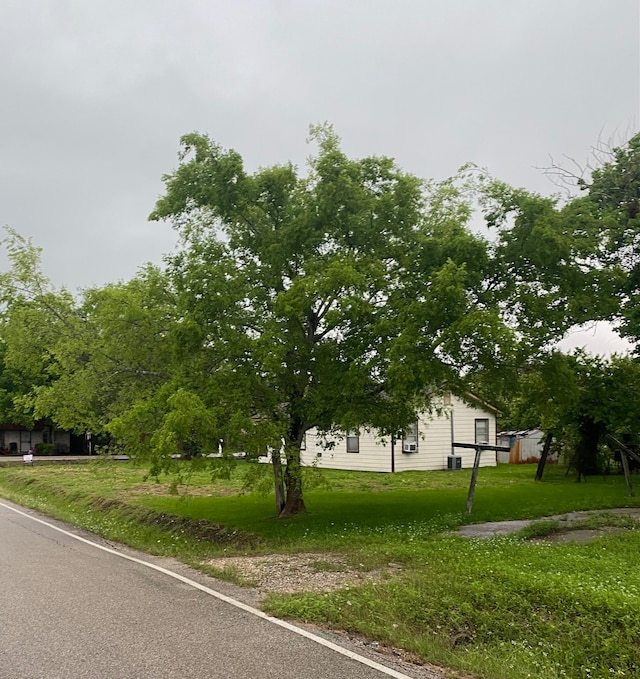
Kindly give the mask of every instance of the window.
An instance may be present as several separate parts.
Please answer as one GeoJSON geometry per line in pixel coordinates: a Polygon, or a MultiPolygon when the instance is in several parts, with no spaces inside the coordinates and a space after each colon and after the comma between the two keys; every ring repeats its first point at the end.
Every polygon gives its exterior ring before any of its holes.
{"type": "Polygon", "coordinates": [[[20,452],[26,452],[30,449],[32,444],[31,439],[31,431],[20,431],[20,452]]]}
{"type": "Polygon", "coordinates": [[[407,427],[403,441],[403,445],[402,449],[404,453],[413,453],[418,451],[418,421],[412,423],[407,427]]]}
{"type": "Polygon", "coordinates": [[[307,433],[303,434],[300,445],[300,450],[302,451],[306,451],[307,446],[306,445],[306,434],[307,433]]]}
{"type": "Polygon", "coordinates": [[[359,433],[356,431],[348,431],[346,438],[346,449],[347,453],[359,453],[359,433]]]}
{"type": "Polygon", "coordinates": [[[483,418],[481,419],[475,419],[475,443],[489,444],[489,418],[483,418]]]}

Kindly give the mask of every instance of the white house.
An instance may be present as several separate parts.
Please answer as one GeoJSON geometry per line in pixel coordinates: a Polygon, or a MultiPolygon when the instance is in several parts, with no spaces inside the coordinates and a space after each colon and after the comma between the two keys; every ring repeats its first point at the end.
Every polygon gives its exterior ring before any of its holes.
{"type": "MultiPolygon", "coordinates": [[[[464,400],[447,394],[436,404],[433,412],[422,414],[403,439],[382,438],[372,431],[361,430],[346,433],[342,436],[320,436],[315,429],[307,432],[301,453],[302,465],[348,470],[389,472],[415,470],[437,470],[473,467],[475,450],[467,448],[454,448],[453,443],[475,444],[480,443],[496,444],[496,425],[497,409],[469,394],[464,400]]],[[[496,466],[496,452],[486,451],[481,454],[480,466],[496,466]]]]}
{"type": "Polygon", "coordinates": [[[71,434],[67,431],[60,431],[44,425],[42,422],[38,422],[30,429],[24,426],[7,423],[0,423],[0,451],[4,454],[18,454],[25,453],[40,443],[51,443],[62,453],[68,453],[71,446],[71,434]]]}

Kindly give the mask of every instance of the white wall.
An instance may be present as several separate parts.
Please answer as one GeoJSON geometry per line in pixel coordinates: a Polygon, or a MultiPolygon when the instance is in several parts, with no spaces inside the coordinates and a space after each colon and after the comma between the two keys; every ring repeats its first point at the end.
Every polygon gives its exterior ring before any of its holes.
{"type": "MultiPolygon", "coordinates": [[[[21,453],[26,453],[33,446],[43,441],[43,436],[44,432],[42,430],[32,431],[22,431],[4,430],[4,446],[10,449],[10,443],[15,441],[17,451],[21,453]]],[[[68,452],[70,445],[70,433],[65,431],[53,431],[53,443],[65,446],[68,452]]]]}
{"type": "Polygon", "coordinates": [[[5,430],[4,435],[4,445],[7,449],[11,448],[11,443],[15,443],[16,445],[17,452],[24,453],[28,452],[29,449],[37,443],[41,442],[43,433],[42,431],[22,431],[5,430]]]}
{"type": "MultiPolygon", "coordinates": [[[[453,441],[460,443],[475,443],[475,419],[480,418],[489,419],[489,443],[495,446],[496,430],[495,412],[472,401],[467,402],[452,396],[447,405],[440,401],[441,412],[425,413],[419,419],[418,451],[414,453],[402,453],[402,440],[396,440],[393,453],[396,471],[419,470],[436,470],[447,469],[447,457],[452,454],[452,415],[453,419],[453,441]]],[[[310,430],[306,437],[306,450],[302,451],[302,462],[306,465],[315,464],[319,467],[352,470],[390,472],[392,468],[392,448],[390,439],[382,440],[373,432],[360,431],[359,453],[346,453],[346,437],[327,437],[328,441],[334,443],[333,448],[323,448],[323,440],[315,430],[310,430]]],[[[473,466],[475,451],[471,449],[456,449],[455,454],[462,458],[462,468],[469,468],[473,466]]],[[[481,466],[496,466],[496,456],[493,450],[482,453],[481,466]]]]}

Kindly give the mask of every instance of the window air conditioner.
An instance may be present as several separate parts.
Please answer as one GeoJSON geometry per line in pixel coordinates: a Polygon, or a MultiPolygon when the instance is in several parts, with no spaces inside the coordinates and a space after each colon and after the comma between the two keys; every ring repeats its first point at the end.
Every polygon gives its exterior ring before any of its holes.
{"type": "Polygon", "coordinates": [[[447,459],[447,470],[458,470],[462,469],[462,460],[461,456],[453,455],[449,455],[447,459]]]}
{"type": "Polygon", "coordinates": [[[417,443],[406,443],[406,441],[403,445],[403,453],[413,453],[417,452],[417,443]]]}

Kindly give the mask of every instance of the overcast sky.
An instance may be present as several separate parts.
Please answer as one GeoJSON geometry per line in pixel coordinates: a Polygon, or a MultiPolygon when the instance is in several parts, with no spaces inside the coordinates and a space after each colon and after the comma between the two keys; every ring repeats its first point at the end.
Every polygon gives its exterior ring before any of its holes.
{"type": "Polygon", "coordinates": [[[43,248],[43,268],[56,284],[75,289],[129,278],[147,261],[157,262],[176,245],[171,226],[146,221],[162,189],[161,176],[175,168],[180,135],[195,130],[207,133],[222,145],[240,151],[249,170],[290,160],[302,167],[311,149],[305,143],[309,124],[328,120],[335,126],[348,155],[392,155],[403,168],[425,178],[444,179],[470,160],[510,183],[549,194],[557,190],[538,168],[566,155],[584,163],[597,140],[625,142],[640,126],[640,2],[633,0],[4,0],[0,1],[0,225],[7,224],[43,248]]]}

